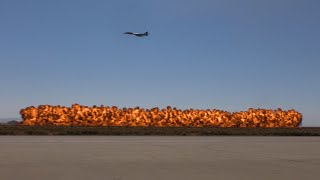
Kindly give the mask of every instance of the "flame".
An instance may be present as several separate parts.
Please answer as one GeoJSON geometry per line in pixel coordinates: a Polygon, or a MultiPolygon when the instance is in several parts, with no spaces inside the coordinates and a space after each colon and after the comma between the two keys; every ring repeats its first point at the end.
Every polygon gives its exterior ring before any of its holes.
{"type": "Polygon", "coordinates": [[[285,111],[279,108],[275,110],[267,109],[256,109],[250,108],[246,111],[236,112],[231,113],[229,112],[215,109],[211,110],[188,109],[184,110],[173,108],[170,106],[164,109],[155,108],[149,109],[145,109],[137,107],[133,108],[126,108],[120,109],[115,106],[102,106],[98,107],[96,106],[90,107],[77,104],[73,104],[72,107],[44,105],[40,105],[37,107],[32,106],[19,110],[23,120],[22,125],[37,126],[49,125],[62,126],[143,126],[166,127],[242,127],[264,127],[268,128],[285,127],[298,127],[302,121],[302,114],[292,109],[292,110],[285,111]]]}

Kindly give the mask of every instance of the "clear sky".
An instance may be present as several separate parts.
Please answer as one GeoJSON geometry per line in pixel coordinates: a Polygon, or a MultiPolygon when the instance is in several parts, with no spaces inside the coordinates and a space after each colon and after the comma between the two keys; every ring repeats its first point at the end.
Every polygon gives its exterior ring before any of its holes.
{"type": "Polygon", "coordinates": [[[139,106],[144,108],[172,106],[182,108],[220,109],[230,111],[246,110],[250,107],[257,108],[272,108],[295,109],[303,114],[303,126],[320,126],[320,0],[160,0],[30,0],[0,0],[0,118],[20,117],[19,110],[28,106],[44,104],[71,106],[74,102],[86,105],[115,105],[121,107],[132,107],[139,106]],[[127,31],[150,32],[150,37],[140,38],[122,34],[127,31]]]}

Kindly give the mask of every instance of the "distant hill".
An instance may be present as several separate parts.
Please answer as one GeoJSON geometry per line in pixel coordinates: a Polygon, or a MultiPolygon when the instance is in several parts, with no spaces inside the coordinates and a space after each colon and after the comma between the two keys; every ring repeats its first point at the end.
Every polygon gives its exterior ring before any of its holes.
{"type": "Polygon", "coordinates": [[[19,122],[23,120],[20,118],[0,118],[0,123],[6,123],[12,121],[19,121],[19,122]]]}

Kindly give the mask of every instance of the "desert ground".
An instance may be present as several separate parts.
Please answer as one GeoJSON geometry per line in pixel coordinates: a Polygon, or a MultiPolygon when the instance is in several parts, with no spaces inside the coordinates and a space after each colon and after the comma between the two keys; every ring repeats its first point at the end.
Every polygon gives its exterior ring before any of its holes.
{"type": "Polygon", "coordinates": [[[184,137],[170,136],[0,136],[0,179],[7,180],[132,180],[217,180],[221,179],[240,180],[258,179],[263,180],[278,179],[285,180],[318,179],[320,175],[320,137],[262,137],[244,136],[240,137],[230,136],[188,136],[184,137]]]}

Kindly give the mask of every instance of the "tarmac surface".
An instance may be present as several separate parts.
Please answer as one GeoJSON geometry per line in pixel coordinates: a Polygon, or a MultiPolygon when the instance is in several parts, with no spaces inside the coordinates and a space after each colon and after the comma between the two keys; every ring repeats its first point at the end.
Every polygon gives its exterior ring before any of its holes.
{"type": "Polygon", "coordinates": [[[276,179],[287,180],[298,179],[311,180],[320,178],[320,137],[237,137],[215,136],[205,137],[191,136],[185,137],[169,136],[0,136],[0,180],[7,180],[172,180],[249,180],[254,179],[265,180],[276,179]]]}

